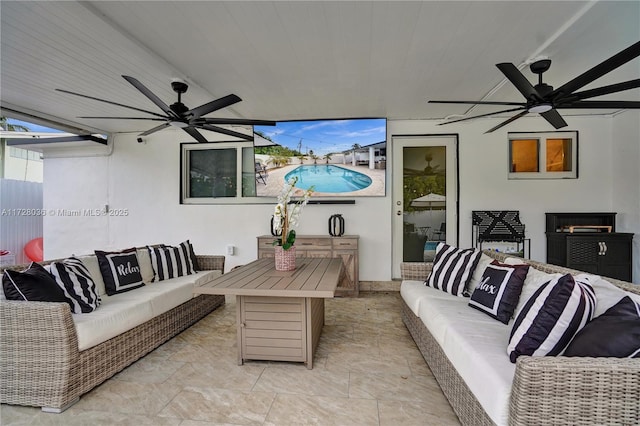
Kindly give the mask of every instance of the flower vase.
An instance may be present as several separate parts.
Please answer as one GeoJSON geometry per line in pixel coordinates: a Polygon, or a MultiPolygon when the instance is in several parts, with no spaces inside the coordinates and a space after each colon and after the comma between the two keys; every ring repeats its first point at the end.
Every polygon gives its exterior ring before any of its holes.
{"type": "Polygon", "coordinates": [[[275,269],[278,271],[290,271],[295,270],[296,264],[296,248],[294,245],[287,250],[283,250],[282,246],[275,246],[275,269]]]}

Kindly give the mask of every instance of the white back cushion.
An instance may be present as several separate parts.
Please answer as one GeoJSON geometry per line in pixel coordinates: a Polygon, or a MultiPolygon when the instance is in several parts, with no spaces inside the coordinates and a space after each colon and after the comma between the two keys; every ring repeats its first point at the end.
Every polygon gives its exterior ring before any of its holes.
{"type": "Polygon", "coordinates": [[[103,296],[106,295],[106,291],[104,281],[100,269],[96,255],[87,255],[85,256],[77,256],[89,272],[96,286],[97,291],[99,296],[103,296]]]}

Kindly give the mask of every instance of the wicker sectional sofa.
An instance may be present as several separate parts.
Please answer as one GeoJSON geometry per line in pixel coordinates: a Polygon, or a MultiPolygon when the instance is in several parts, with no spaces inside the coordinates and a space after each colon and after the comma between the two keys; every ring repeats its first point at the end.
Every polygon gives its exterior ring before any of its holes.
{"type": "MultiPolygon", "coordinates": [[[[640,360],[636,358],[590,358],[555,356],[520,356],[517,360],[508,402],[504,410],[508,417],[503,423],[511,425],[593,425],[597,424],[634,425],[640,424],[640,360]]],[[[413,301],[403,294],[402,313],[403,321],[460,420],[464,425],[492,425],[496,424],[456,368],[435,336],[443,335],[436,330],[430,330],[412,306],[413,301]]],[[[429,274],[432,264],[410,262],[401,264],[403,283],[413,280],[424,281],[429,274]]],[[[528,260],[522,260],[542,272],[577,275],[579,271],[528,260]]],[[[606,280],[628,293],[640,294],[640,286],[617,280],[606,280]]],[[[485,251],[487,255],[502,262],[507,258],[504,254],[485,251]]],[[[493,392],[488,385],[483,391],[489,395],[493,392]]],[[[486,395],[480,398],[486,400],[486,395]]]]}
{"type": "MultiPolygon", "coordinates": [[[[163,309],[167,310],[99,344],[80,350],[76,324],[68,303],[14,301],[0,300],[0,403],[43,407],[43,411],[61,412],[77,401],[81,396],[190,326],[226,302],[224,296],[200,295],[184,302],[172,303],[170,291],[162,301],[163,309]]],[[[197,255],[197,261],[201,271],[224,271],[225,256],[197,255]]],[[[123,294],[130,299],[137,297],[134,290],[123,294]]],[[[23,270],[27,264],[1,269],[23,270]]],[[[189,277],[204,277],[205,273],[199,272],[189,277]]]]}

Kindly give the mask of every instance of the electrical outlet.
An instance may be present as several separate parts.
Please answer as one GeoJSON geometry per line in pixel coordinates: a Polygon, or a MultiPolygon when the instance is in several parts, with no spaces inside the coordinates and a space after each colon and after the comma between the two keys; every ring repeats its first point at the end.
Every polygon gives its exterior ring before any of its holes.
{"type": "Polygon", "coordinates": [[[227,245],[226,248],[226,254],[229,255],[234,255],[235,253],[235,247],[232,245],[227,245]]]}

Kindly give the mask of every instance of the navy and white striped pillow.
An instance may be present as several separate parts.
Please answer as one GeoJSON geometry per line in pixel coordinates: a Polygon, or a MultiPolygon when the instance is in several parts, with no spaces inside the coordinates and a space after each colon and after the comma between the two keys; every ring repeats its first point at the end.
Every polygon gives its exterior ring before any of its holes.
{"type": "Polygon", "coordinates": [[[102,302],[97,290],[96,285],[89,272],[80,259],[72,257],[59,262],[53,262],[50,266],[50,272],[64,293],[66,298],[70,301],[72,313],[88,313],[94,311],[102,302]]]}
{"type": "Polygon", "coordinates": [[[587,324],[593,317],[596,305],[596,297],[588,276],[582,275],[577,279],[568,274],[550,281],[543,285],[534,293],[517,314],[511,333],[507,351],[511,361],[515,363],[518,356],[522,355],[541,356],[562,354],[577,332],[587,324]]]}
{"type": "Polygon", "coordinates": [[[465,287],[470,280],[480,258],[481,251],[473,249],[460,249],[440,242],[437,247],[432,270],[429,276],[425,282],[426,286],[432,287],[457,296],[463,296],[465,291],[465,287]]]}
{"type": "Polygon", "coordinates": [[[193,274],[194,272],[193,262],[191,258],[191,252],[188,243],[182,243],[176,247],[170,246],[148,247],[149,252],[153,269],[155,274],[154,281],[160,281],[182,276],[193,274]]]}

